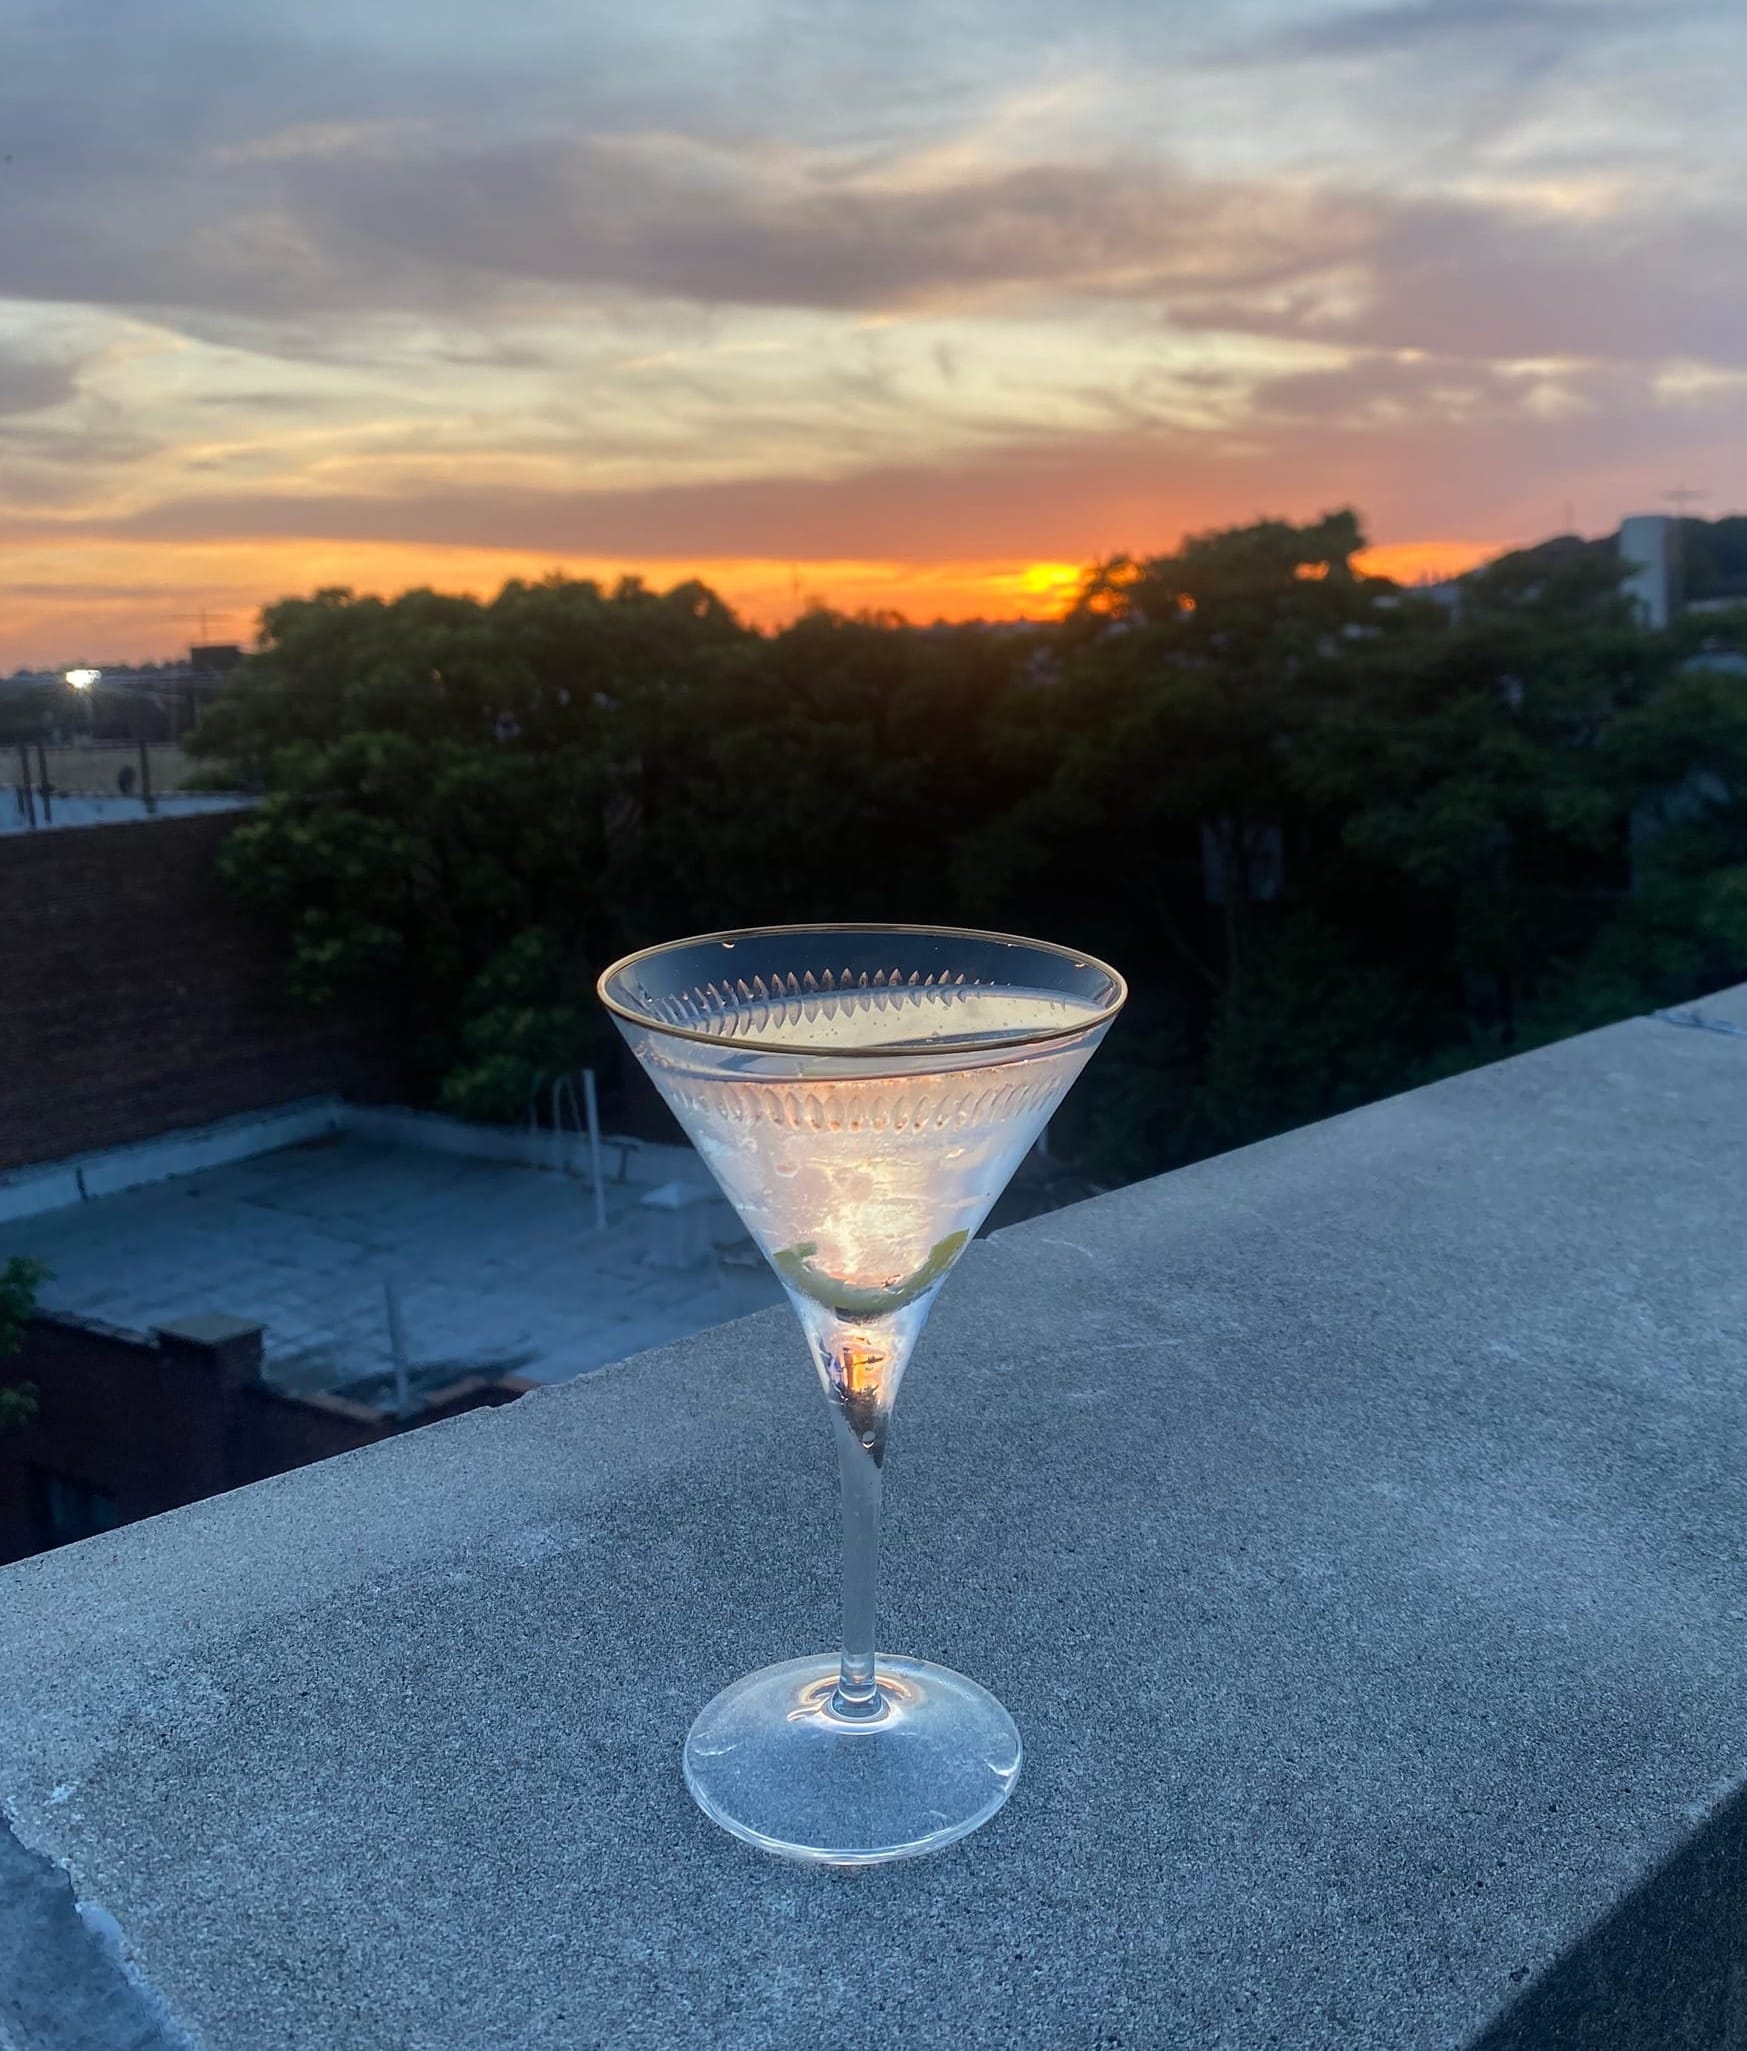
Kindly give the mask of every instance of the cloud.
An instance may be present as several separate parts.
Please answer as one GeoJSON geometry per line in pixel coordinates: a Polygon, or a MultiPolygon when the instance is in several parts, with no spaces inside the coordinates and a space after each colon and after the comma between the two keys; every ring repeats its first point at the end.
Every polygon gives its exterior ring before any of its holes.
{"type": "Polygon", "coordinates": [[[260,389],[213,391],[194,395],[192,403],[200,408],[222,411],[234,411],[253,416],[281,414],[322,414],[333,406],[332,393],[264,388],[260,389]]]}
{"type": "Polygon", "coordinates": [[[110,208],[48,200],[0,250],[0,294],[26,299],[205,309],[264,317],[503,304],[532,287],[552,294],[614,292],[715,303],[854,309],[970,305],[1025,289],[1125,294],[1187,284],[1251,283],[1343,245],[1363,223],[1362,210],[1339,198],[1198,182],[1147,162],[1041,163],[929,182],[847,168],[836,153],[707,148],[667,135],[520,141],[491,146],[376,131],[360,141],[329,132],[320,148],[282,150],[271,139],[180,198],[186,214],[173,241],[140,233],[137,198],[110,208]]]}
{"type": "Polygon", "coordinates": [[[1605,410],[1615,420],[1651,419],[1666,400],[1662,380],[1607,367],[1555,360],[1502,364],[1410,351],[1359,356],[1340,369],[1299,372],[1260,383],[1251,396],[1257,423],[1285,433],[1306,426],[1361,435],[1386,435],[1408,445],[1436,441],[1450,430],[1519,433],[1527,426],[1578,418],[1605,410]]]}
{"type": "Polygon", "coordinates": [[[1659,10],[1625,0],[1412,0],[1412,4],[1366,8],[1288,26],[1246,47],[1248,61],[1359,59],[1413,55],[1481,40],[1490,45],[1536,43],[1551,50],[1575,53],[1607,34],[1652,27],[1659,10]]]}
{"type": "Polygon", "coordinates": [[[1171,311],[1180,325],[1503,360],[1564,355],[1635,363],[1685,356],[1722,365],[1747,364],[1747,288],[1739,271],[1718,258],[1735,232],[1728,215],[1698,211],[1672,216],[1624,211],[1584,218],[1474,201],[1376,201],[1349,263],[1338,268],[1309,250],[1294,277],[1176,298],[1171,311]]]}
{"type": "Polygon", "coordinates": [[[683,0],[642,12],[598,0],[518,0],[483,29],[475,0],[313,0],[275,13],[212,0],[22,0],[0,84],[0,378],[0,509],[89,592],[80,552],[174,563],[247,535],[261,562],[385,561],[394,547],[657,560],[1074,560],[1108,548],[1165,546],[1185,527],[1354,500],[1389,538],[1534,535],[1574,496],[1596,527],[1682,469],[1721,492],[1747,441],[1747,286],[1734,262],[1747,163],[1733,92],[1747,45],[1747,18],[1726,0],[1093,0],[1066,10],[1039,0],[683,0]]]}
{"type": "Polygon", "coordinates": [[[313,159],[365,157],[380,149],[391,149],[397,141],[421,131],[421,124],[408,120],[352,122],[318,122],[295,124],[237,143],[221,146],[212,152],[212,162],[221,165],[271,164],[313,159]]]}
{"type": "Polygon", "coordinates": [[[1721,210],[1647,211],[1622,198],[1574,214],[1507,200],[1381,194],[1325,180],[1213,180],[1133,157],[945,172],[902,158],[868,167],[827,151],[708,145],[666,134],[524,139],[488,145],[382,122],[361,131],[328,126],[292,148],[271,137],[180,195],[189,212],[173,237],[141,233],[138,196],[112,207],[52,201],[0,246],[0,296],[174,309],[315,329],[385,310],[492,319],[613,300],[877,312],[977,314],[1056,300],[1151,302],[1180,327],[1499,357],[1558,354],[1747,363],[1747,289],[1721,254],[1732,244],[1734,218],[1721,210]]]}
{"type": "Polygon", "coordinates": [[[48,410],[72,397],[78,389],[77,367],[65,361],[21,355],[11,355],[0,349],[0,416],[24,415],[48,410]]]}
{"type": "Polygon", "coordinates": [[[1306,517],[1333,503],[1355,503],[1386,540],[1453,534],[1533,535],[1560,525],[1564,500],[1578,498],[1592,527],[1607,528],[1667,470],[1711,479],[1723,451],[1747,452],[1747,385],[1728,387],[1706,409],[1668,404],[1650,379],[1632,374],[1381,360],[1265,384],[1242,431],[1139,430],[1043,436],[938,462],[871,465],[839,477],[773,475],[579,492],[485,483],[462,492],[425,482],[381,492],[274,490],[185,494],[105,520],[11,522],[14,538],[87,537],[196,546],[231,540],[416,545],[622,560],[964,560],[969,537],[982,556],[1070,562],[1113,551],[1165,549],[1184,531],[1276,513],[1306,517]]]}
{"type": "MultiPolygon", "coordinates": [[[[1184,326],[1437,348],[1447,321],[1467,353],[1679,354],[1733,364],[1747,349],[1742,290],[1726,262],[1734,205],[1645,204],[1624,193],[1581,220],[1410,180],[1383,191],[1357,125],[1343,153],[1294,169],[1291,136],[1311,118],[1304,86],[1280,117],[1258,101],[1248,138],[1279,162],[1241,177],[1157,156],[1158,112],[1144,128],[1114,79],[1051,80],[1046,17],[1020,10],[1021,38],[992,43],[988,71],[1004,85],[1030,51],[1032,90],[963,107],[951,128],[924,87],[932,60],[956,68],[990,9],[899,7],[876,33],[846,0],[813,10],[746,5],[661,37],[535,2],[484,50],[433,30],[410,55],[316,0],[308,31],[241,26],[198,0],[168,0],[147,24],[94,0],[64,0],[37,16],[24,63],[0,84],[0,133],[16,146],[1,181],[0,295],[279,328],[288,353],[322,354],[359,317],[391,311],[493,320],[621,301],[979,315],[1019,303],[1147,301],[1184,326]],[[538,58],[566,40],[597,55],[560,89],[538,58]],[[721,98],[753,65],[774,82],[723,123],[721,98]],[[820,135],[820,94],[846,108],[838,140],[820,135]],[[848,116],[847,101],[871,90],[877,105],[848,116]]],[[[1527,53],[1591,68],[1616,37],[1657,29],[1659,49],[1706,14],[1690,0],[1416,0],[1355,10],[1312,5],[1224,53],[1241,67],[1341,64],[1366,87],[1351,114],[1405,102],[1378,67],[1401,59],[1459,132],[1470,167],[1499,116],[1499,65],[1519,75],[1527,53]]],[[[1094,0],[1059,31],[1129,38],[1137,79],[1187,111],[1182,62],[1154,71],[1131,0],[1094,0]]],[[[1198,64],[1208,57],[1204,20],[1182,5],[1151,10],[1198,64]]],[[[1589,140],[1562,175],[1581,182],[1602,145],[1589,140]]],[[[1706,152],[1707,177],[1730,180],[1722,140],[1706,152]]],[[[1190,119],[1168,132],[1205,143],[1190,119]]]]}

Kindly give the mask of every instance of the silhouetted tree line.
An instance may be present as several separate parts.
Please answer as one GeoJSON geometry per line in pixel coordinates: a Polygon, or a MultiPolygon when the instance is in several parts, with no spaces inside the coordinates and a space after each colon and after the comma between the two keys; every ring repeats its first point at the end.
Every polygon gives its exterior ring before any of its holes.
{"type": "Polygon", "coordinates": [[[286,934],[291,989],[312,1004],[370,986],[398,1006],[416,1096],[465,1115],[520,1118],[539,1076],[605,1054],[592,977],[617,952],[692,929],[841,918],[910,919],[1030,931],[1097,950],[1130,974],[1135,1000],[1058,1125],[1057,1146],[1112,1179],[1159,1169],[1549,1039],[1747,977],[1747,673],[1747,609],[1649,634],[1622,598],[1612,549],[1578,543],[1509,557],[1464,581],[1459,609],[1352,568],[1361,532],[1346,512],[1301,527],[1276,521],[1193,538],[1173,555],[1099,565],[1066,621],[1045,627],[928,627],[816,610],[771,635],[751,631],[702,584],[511,583],[488,604],[419,590],[389,603],[330,590],[267,611],[261,648],[197,732],[197,751],[267,793],[222,857],[231,887],[286,934]]]}

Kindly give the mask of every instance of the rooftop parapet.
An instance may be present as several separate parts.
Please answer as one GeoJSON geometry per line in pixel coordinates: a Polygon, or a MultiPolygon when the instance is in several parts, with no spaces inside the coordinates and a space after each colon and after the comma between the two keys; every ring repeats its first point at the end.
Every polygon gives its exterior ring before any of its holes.
{"type": "Polygon", "coordinates": [[[1016,1796],[985,1831],[938,1858],[851,1876],[779,1866],[711,1828],[681,1785],[678,1750],[692,1713],[732,1675],[832,1640],[833,1455],[811,1371],[787,1313],[772,1311],[567,1383],[0,1572],[0,1796],[19,1841],[0,1870],[0,2024],[25,2050],[194,2041],[213,2051],[575,2051],[578,2046],[1205,2046],[1375,2051],[1746,2042],[1747,1571],[1747,991],[1697,1005],[1695,1023],[1635,1020],[1040,1219],[973,1248],[941,1300],[898,1411],[888,1504],[884,1640],[976,1674],[1013,1709],[1028,1750],[1016,1796]]]}

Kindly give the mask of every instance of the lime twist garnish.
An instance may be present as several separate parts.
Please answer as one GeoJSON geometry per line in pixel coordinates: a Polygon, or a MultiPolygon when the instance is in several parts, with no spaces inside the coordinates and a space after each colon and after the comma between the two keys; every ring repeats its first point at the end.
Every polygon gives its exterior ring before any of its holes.
{"type": "Polygon", "coordinates": [[[842,1314],[862,1317],[883,1315],[903,1308],[931,1289],[942,1279],[967,1242],[969,1233],[961,1229],[936,1242],[925,1261],[909,1275],[883,1288],[856,1286],[837,1279],[813,1267],[811,1257],[818,1251],[816,1242],[803,1242],[772,1255],[773,1266],[788,1285],[817,1302],[842,1314]]]}

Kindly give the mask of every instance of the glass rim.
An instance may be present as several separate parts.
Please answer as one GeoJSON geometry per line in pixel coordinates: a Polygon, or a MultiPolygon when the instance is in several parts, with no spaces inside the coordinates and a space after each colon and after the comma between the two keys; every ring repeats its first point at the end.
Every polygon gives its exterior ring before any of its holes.
{"type": "MultiPolygon", "coordinates": [[[[613,1017],[650,1032],[720,1048],[726,1043],[723,1035],[655,1019],[637,1011],[609,994],[608,983],[643,962],[688,947],[782,936],[833,934],[855,935],[904,934],[1022,946],[1101,972],[1113,986],[1115,995],[1092,1015],[1070,1024],[1018,1035],[997,1035],[953,1041],[953,1052],[1015,1051],[1069,1039],[1110,1024],[1130,995],[1125,977],[1097,956],[1053,942],[995,930],[908,922],[832,921],[726,929],[684,936],[632,951],[610,964],[596,979],[596,996],[613,1017]]],[[[758,1049],[773,1056],[800,1056],[865,1063],[887,1051],[877,1048],[817,1047],[795,1042],[758,1049]]]]}

